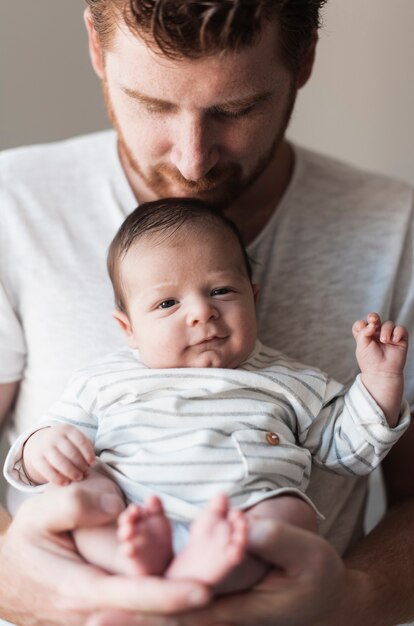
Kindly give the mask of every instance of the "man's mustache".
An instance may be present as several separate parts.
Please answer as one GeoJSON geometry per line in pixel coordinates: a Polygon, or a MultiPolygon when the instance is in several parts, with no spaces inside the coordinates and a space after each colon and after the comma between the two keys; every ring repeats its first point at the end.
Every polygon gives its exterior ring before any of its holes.
{"type": "Polygon", "coordinates": [[[225,183],[238,181],[241,177],[241,168],[238,164],[233,164],[225,166],[216,166],[203,177],[196,181],[190,181],[183,177],[181,173],[174,167],[166,164],[161,164],[155,168],[151,176],[154,182],[166,180],[170,183],[175,183],[191,192],[199,193],[211,191],[225,183]]]}

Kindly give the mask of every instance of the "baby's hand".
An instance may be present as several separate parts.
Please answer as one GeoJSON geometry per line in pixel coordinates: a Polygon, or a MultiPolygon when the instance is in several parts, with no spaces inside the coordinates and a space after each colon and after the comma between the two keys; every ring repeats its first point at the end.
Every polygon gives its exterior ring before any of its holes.
{"type": "Polygon", "coordinates": [[[28,478],[34,482],[41,484],[48,482],[63,486],[75,481],[79,481],[86,477],[89,466],[95,462],[95,455],[92,442],[79,430],[71,425],[61,424],[40,429],[31,435],[24,445],[23,452],[23,463],[28,478]]]}
{"type": "Polygon", "coordinates": [[[404,326],[396,325],[391,321],[387,321],[382,323],[378,313],[370,313],[367,317],[367,321],[361,320],[354,323],[352,330],[357,345],[356,350],[356,355],[361,372],[368,374],[384,375],[386,376],[401,375],[405,364],[408,346],[408,334],[407,330],[404,326]]]}

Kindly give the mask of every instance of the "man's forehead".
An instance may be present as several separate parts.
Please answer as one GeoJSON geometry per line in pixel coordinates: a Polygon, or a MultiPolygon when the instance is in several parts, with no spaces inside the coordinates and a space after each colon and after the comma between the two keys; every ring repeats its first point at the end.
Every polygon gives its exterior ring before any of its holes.
{"type": "Polygon", "coordinates": [[[269,24],[258,43],[238,51],[213,54],[197,59],[171,59],[149,47],[141,37],[131,32],[125,25],[117,28],[112,46],[106,53],[107,78],[111,81],[115,81],[124,92],[138,99],[153,98],[170,101],[169,95],[173,91],[180,91],[180,87],[194,95],[196,90],[206,89],[222,94],[220,100],[223,102],[255,97],[263,98],[267,92],[276,90],[281,86],[289,72],[282,62],[281,56],[278,52],[277,35],[269,24]],[[241,93],[232,94],[241,87],[241,93]]]}

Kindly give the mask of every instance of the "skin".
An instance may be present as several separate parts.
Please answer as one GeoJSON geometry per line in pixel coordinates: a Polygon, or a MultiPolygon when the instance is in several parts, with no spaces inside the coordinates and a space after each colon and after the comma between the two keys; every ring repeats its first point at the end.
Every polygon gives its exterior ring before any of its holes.
{"type": "MultiPolygon", "coordinates": [[[[159,613],[186,608],[184,599],[170,581],[161,587],[134,588],[133,599],[121,584],[111,588],[109,581],[97,586],[91,584],[90,571],[70,550],[61,551],[62,537],[82,520],[97,523],[87,506],[80,516],[81,501],[75,507],[79,514],[63,518],[45,495],[39,510],[26,505],[1,541],[2,563],[9,575],[0,589],[1,616],[23,624],[109,626],[141,625],[152,626],[252,624],[338,626],[384,626],[409,621],[414,615],[412,584],[414,577],[414,490],[412,478],[414,474],[414,424],[393,450],[384,465],[393,508],[375,530],[349,554],[343,563],[324,540],[303,531],[277,526],[250,540],[250,549],[261,551],[266,542],[268,557],[283,568],[283,575],[271,574],[259,588],[247,593],[215,601],[205,611],[163,618],[159,613]],[[67,585],[56,594],[56,582],[63,568],[74,562],[77,569],[66,569],[66,581],[74,580],[75,597],[67,585]],[[42,565],[42,585],[33,566],[40,561],[42,565]],[[110,604],[113,608],[122,607],[132,613],[108,611],[110,604]],[[26,520],[39,520],[30,530],[26,520]],[[140,610],[159,614],[151,616],[134,612],[140,610]]],[[[160,58],[142,57],[139,40],[119,41],[126,33],[117,33],[117,47],[104,55],[86,12],[92,62],[98,74],[106,83],[118,129],[121,133],[120,154],[131,187],[139,200],[150,199],[156,195],[138,172],[161,163],[171,166],[189,182],[200,180],[206,185],[206,175],[217,164],[238,163],[246,176],[275,145],[271,158],[260,174],[226,211],[237,223],[247,243],[263,228],[286,188],[292,169],[292,152],[282,137],[290,100],[310,76],[314,55],[314,45],[309,51],[297,76],[289,76],[282,63],[276,47],[266,47],[265,38],[243,58],[227,54],[223,64],[213,57],[199,62],[172,63],[160,58]],[[227,101],[221,96],[229,80],[234,88],[225,95],[230,101],[252,95],[249,90],[272,84],[277,76],[280,91],[267,104],[256,125],[243,117],[220,123],[207,113],[227,101]],[[127,107],[129,100],[116,81],[126,71],[130,89],[162,87],[165,93],[148,95],[163,98],[172,103],[174,114],[151,121],[149,111],[127,107]],[[160,155],[153,145],[154,137],[163,137],[166,129],[166,141],[160,155]],[[133,167],[133,160],[140,161],[138,171],[133,167]],[[145,84],[138,85],[140,75],[145,84]]],[[[173,178],[170,190],[205,196],[173,178]]],[[[221,202],[225,199],[220,189],[207,190],[208,198],[221,202]]],[[[4,418],[13,399],[1,403],[4,418]]]]}
{"type": "MultiPolygon", "coordinates": [[[[386,517],[368,538],[360,543],[345,562],[347,567],[338,585],[340,599],[334,607],[315,591],[315,607],[319,602],[317,624],[359,624],[376,626],[401,622],[414,615],[414,599],[411,587],[414,571],[414,540],[411,526],[414,515],[414,490],[411,478],[414,474],[414,457],[409,451],[414,445],[414,425],[392,451],[385,466],[387,483],[392,489],[392,501],[402,505],[386,517]]],[[[229,97],[243,98],[248,85],[254,85],[268,68],[267,80],[271,83],[275,74],[286,87],[283,96],[275,96],[257,127],[258,135],[252,132],[239,148],[240,153],[262,156],[269,144],[259,127],[263,125],[277,144],[272,159],[257,180],[226,209],[226,213],[235,221],[247,244],[260,232],[287,186],[292,168],[292,153],[283,138],[283,128],[288,108],[289,77],[275,47],[262,39],[260,52],[255,46],[255,62],[251,56],[242,63],[232,64],[232,54],[227,54],[225,79],[233,81],[237,75],[237,88],[229,97]],[[265,47],[268,53],[276,50],[275,63],[271,65],[265,47]]],[[[189,179],[202,176],[213,164],[206,139],[201,113],[223,102],[219,83],[225,68],[220,62],[220,73],[215,73],[214,58],[198,62],[183,61],[177,65],[159,57],[150,62],[151,52],[145,52],[147,62],[159,81],[166,85],[167,101],[171,102],[176,85],[184,85],[179,95],[196,94],[206,86],[209,97],[203,102],[182,106],[179,97],[172,102],[178,109],[179,118],[186,114],[188,123],[193,120],[198,133],[176,134],[174,143],[187,136],[187,141],[179,151],[191,156],[190,163],[198,163],[199,170],[192,174],[175,162],[181,174],[189,179]]],[[[116,51],[107,51],[104,55],[87,13],[86,22],[89,34],[91,59],[97,74],[112,86],[113,107],[116,111],[117,129],[128,138],[133,131],[132,122],[116,99],[116,73],[122,68],[131,68],[131,88],[137,87],[139,72],[133,70],[142,64],[140,42],[129,39],[121,51],[119,38],[124,36],[118,33],[116,51]]],[[[214,603],[205,616],[205,624],[257,624],[257,602],[253,595],[245,594],[242,612],[239,597],[214,603]]],[[[313,613],[306,602],[306,585],[299,584],[293,589],[288,585],[284,586],[285,596],[282,601],[273,594],[268,609],[273,626],[279,622],[276,614],[280,611],[280,624],[285,626],[287,617],[295,624],[309,624],[309,620],[297,614],[299,605],[313,613]]],[[[138,199],[149,199],[153,197],[133,167],[121,140],[120,154],[128,180],[138,199]]],[[[319,557],[325,559],[324,568],[313,568],[314,584],[320,594],[330,577],[330,569],[335,570],[334,562],[321,550],[319,557]]],[[[294,92],[306,83],[311,74],[316,46],[312,45],[297,76],[292,78],[294,92]]],[[[157,618],[143,622],[131,616],[118,624],[157,624],[157,618]]],[[[229,120],[219,132],[227,137],[234,122],[229,120]]],[[[200,615],[188,616],[188,623],[201,624],[200,615]]],[[[129,139],[129,151],[138,160],[133,141],[129,139]]],[[[237,126],[248,123],[243,117],[236,122],[237,126]]],[[[172,620],[163,622],[169,626],[180,621],[172,620]]],[[[148,113],[142,125],[151,123],[148,113]]],[[[155,85],[155,80],[146,80],[146,84],[155,85]]],[[[309,537],[308,549],[315,545],[309,537]]],[[[266,82],[258,84],[259,92],[266,82]]],[[[137,123],[138,113],[131,117],[137,123]]],[[[152,138],[144,135],[151,145],[152,138]]],[[[146,72],[140,73],[147,79],[146,72]]]]}
{"type": "Polygon", "coordinates": [[[163,196],[194,196],[226,206],[226,212],[237,224],[247,242],[264,226],[289,181],[292,165],[292,151],[283,138],[298,89],[306,83],[311,73],[315,44],[311,46],[297,75],[293,77],[283,65],[278,47],[277,29],[274,24],[266,25],[259,43],[250,49],[194,60],[168,60],[151,50],[125,28],[117,28],[111,47],[103,51],[87,10],[85,20],[88,31],[92,64],[103,83],[105,97],[110,116],[118,133],[120,157],[131,187],[140,202],[163,196]],[[268,59],[275,59],[275,65],[268,63],[268,59]]]}
{"type": "MultiPolygon", "coordinates": [[[[209,592],[201,585],[188,582],[169,582],[149,577],[141,578],[138,586],[135,579],[124,576],[108,576],[103,570],[85,563],[77,553],[69,532],[79,526],[102,524],[120,513],[119,493],[114,484],[112,493],[107,491],[104,497],[99,490],[90,491],[84,485],[46,492],[22,504],[7,532],[1,539],[1,554],[2,570],[9,574],[3,578],[0,593],[1,617],[19,624],[50,626],[65,624],[69,626],[79,626],[85,623],[90,616],[100,610],[112,608],[157,612],[184,610],[190,606],[204,604],[209,598],[209,592]]],[[[0,518],[0,532],[4,533],[9,522],[3,514],[0,518]]]]}
{"type": "Polygon", "coordinates": [[[186,236],[186,232],[157,241],[157,235],[144,238],[135,243],[121,262],[121,276],[129,314],[115,311],[114,315],[127,336],[130,347],[139,349],[141,359],[150,368],[206,367],[235,368],[248,358],[255,345],[256,331],[255,298],[257,291],[250,282],[238,241],[228,232],[216,228],[209,232],[205,230],[186,236]]]}

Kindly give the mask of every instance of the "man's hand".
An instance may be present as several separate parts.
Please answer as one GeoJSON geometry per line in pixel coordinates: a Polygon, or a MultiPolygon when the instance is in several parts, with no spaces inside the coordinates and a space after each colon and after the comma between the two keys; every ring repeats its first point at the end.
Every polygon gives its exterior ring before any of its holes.
{"type": "Polygon", "coordinates": [[[4,535],[0,537],[0,569],[3,574],[0,589],[0,617],[23,626],[84,626],[90,616],[99,611],[106,610],[125,609],[132,612],[164,613],[184,610],[205,604],[209,599],[209,591],[198,583],[169,581],[153,577],[131,577],[111,575],[96,567],[85,563],[77,553],[69,532],[77,527],[105,523],[117,517],[122,502],[117,495],[90,493],[77,484],[75,489],[71,486],[36,496],[23,504],[4,535]]]}
{"type": "Polygon", "coordinates": [[[87,622],[87,626],[287,626],[312,626],[340,624],[335,620],[330,622],[330,617],[338,607],[340,595],[345,585],[343,563],[332,547],[325,541],[316,535],[289,525],[258,519],[251,532],[249,548],[253,553],[278,567],[249,592],[219,598],[204,609],[174,616],[147,616],[118,611],[102,612],[94,616],[87,622]]]}
{"type": "Polygon", "coordinates": [[[95,462],[95,454],[92,442],[79,430],[71,425],[63,424],[58,424],[40,429],[33,433],[24,444],[23,453],[23,461],[26,474],[29,479],[37,484],[50,483],[62,486],[67,485],[74,481],[79,481],[85,478],[89,467],[95,462]]]}

